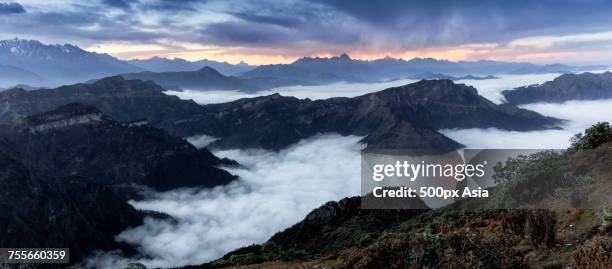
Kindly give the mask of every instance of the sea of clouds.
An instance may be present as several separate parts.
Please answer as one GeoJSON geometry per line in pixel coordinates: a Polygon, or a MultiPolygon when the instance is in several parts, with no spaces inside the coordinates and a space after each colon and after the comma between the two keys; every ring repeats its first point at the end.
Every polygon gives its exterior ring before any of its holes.
{"type": "MultiPolygon", "coordinates": [[[[119,268],[131,261],[141,262],[150,267],[166,267],[201,263],[213,260],[234,249],[256,243],[264,242],[275,233],[289,227],[304,218],[308,212],[328,201],[359,194],[360,190],[360,137],[328,134],[311,138],[279,152],[256,150],[234,150],[213,152],[219,156],[235,159],[245,167],[228,169],[241,178],[230,185],[209,189],[186,189],[160,193],[151,193],[146,200],[130,202],[137,208],[165,212],[176,220],[147,219],[144,225],[122,232],[116,239],[137,246],[140,253],[138,257],[127,259],[117,252],[98,253],[86,262],[89,268],[119,268]]],[[[517,132],[494,129],[442,130],[444,134],[472,148],[565,148],[574,134],[598,121],[612,121],[612,100],[596,101],[573,101],[560,104],[530,104],[523,107],[543,114],[568,120],[560,130],[517,132]]],[[[286,87],[253,94],[230,91],[197,91],[167,92],[181,98],[192,99],[199,103],[215,103],[275,93],[302,98],[321,99],[341,96],[350,97],[415,82],[411,80],[369,84],[339,83],[322,86],[302,86],[286,87]]],[[[476,87],[481,95],[496,103],[503,102],[500,91],[520,86],[542,83],[553,79],[559,74],[539,74],[535,75],[503,75],[498,79],[457,81],[476,87]]],[[[207,136],[195,136],[187,139],[196,146],[203,147],[215,139],[207,136]]]]}
{"type": "Polygon", "coordinates": [[[250,93],[238,91],[197,91],[193,90],[175,91],[165,91],[166,94],[177,96],[182,99],[191,99],[200,104],[206,104],[227,102],[243,98],[249,98],[270,95],[276,93],[286,96],[292,96],[303,99],[308,98],[313,100],[324,99],[334,97],[353,97],[382,90],[387,88],[394,87],[416,82],[416,80],[410,80],[406,79],[377,83],[354,83],[340,82],[331,84],[314,86],[292,86],[275,88],[270,90],[260,91],[254,93],[250,93]]]}
{"type": "Polygon", "coordinates": [[[496,128],[482,129],[440,130],[445,135],[465,145],[469,148],[523,149],[558,149],[567,148],[573,135],[584,131],[585,129],[598,122],[605,121],[612,122],[612,99],[607,100],[585,101],[570,101],[558,104],[544,103],[539,103],[520,106],[523,108],[535,111],[545,115],[567,120],[560,130],[552,130],[521,132],[501,130],[496,128]]]}
{"type": "MultiPolygon", "coordinates": [[[[182,99],[193,100],[198,103],[202,104],[206,104],[227,102],[243,98],[249,98],[270,95],[276,93],[286,96],[293,96],[299,98],[309,98],[313,100],[323,99],[335,97],[353,97],[390,88],[404,85],[416,82],[417,80],[404,79],[387,82],[375,83],[352,83],[342,82],[324,85],[310,86],[293,86],[274,88],[274,89],[252,93],[237,91],[218,91],[220,90],[206,91],[187,90],[181,91],[165,91],[166,94],[177,96],[182,99]]],[[[500,75],[498,79],[474,80],[459,80],[455,82],[473,86],[478,89],[480,95],[496,103],[501,103],[503,99],[500,91],[526,85],[537,84],[554,79],[560,74],[548,74],[522,75],[500,75]]]]}
{"type": "Polygon", "coordinates": [[[122,268],[129,262],[138,261],[150,267],[168,267],[191,264],[200,264],[220,257],[224,254],[237,248],[266,241],[275,233],[289,227],[304,218],[307,213],[328,201],[360,194],[360,152],[364,145],[357,143],[362,137],[350,136],[342,136],[330,134],[311,138],[279,152],[273,152],[261,150],[230,150],[213,152],[219,156],[234,159],[245,167],[227,169],[241,178],[231,184],[210,189],[187,189],[151,194],[149,198],[143,201],[132,201],[131,204],[138,209],[160,211],[171,215],[175,220],[147,219],[144,225],[123,232],[117,236],[117,240],[137,246],[141,256],[133,259],[127,259],[115,252],[100,253],[86,261],[89,268],[122,268]]]}

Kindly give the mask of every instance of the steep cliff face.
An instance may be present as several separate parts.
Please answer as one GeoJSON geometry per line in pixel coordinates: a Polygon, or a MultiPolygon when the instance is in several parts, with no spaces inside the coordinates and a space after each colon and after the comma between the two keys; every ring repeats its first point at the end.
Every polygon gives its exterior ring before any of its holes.
{"type": "Polygon", "coordinates": [[[92,182],[83,178],[71,176],[65,177],[39,177],[29,168],[4,153],[0,153],[0,213],[0,229],[2,233],[0,237],[0,247],[70,247],[70,256],[71,262],[75,262],[97,249],[110,250],[128,248],[114,241],[114,236],[127,228],[139,225],[143,222],[143,214],[137,211],[107,187],[92,182]]]}
{"type": "Polygon", "coordinates": [[[571,100],[588,100],[607,99],[612,98],[612,72],[607,72],[600,74],[587,73],[578,74],[565,74],[558,77],[553,80],[540,85],[535,85],[517,88],[513,90],[507,90],[502,92],[507,102],[514,105],[541,102],[559,103],[571,100]]]}
{"type": "Polygon", "coordinates": [[[162,130],[147,125],[115,122],[95,108],[79,104],[70,104],[52,111],[28,117],[18,125],[5,129],[0,136],[5,139],[6,148],[12,148],[22,160],[26,160],[37,168],[36,172],[41,175],[63,176],[78,175],[106,185],[125,185],[140,184],[160,190],[191,186],[210,187],[225,184],[234,179],[232,175],[216,167],[225,164],[235,164],[234,162],[217,158],[206,149],[197,149],[183,139],[174,137],[162,130]]]}

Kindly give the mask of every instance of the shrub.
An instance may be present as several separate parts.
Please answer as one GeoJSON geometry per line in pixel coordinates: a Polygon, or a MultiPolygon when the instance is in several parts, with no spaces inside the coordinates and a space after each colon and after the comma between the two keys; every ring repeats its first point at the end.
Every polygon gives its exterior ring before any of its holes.
{"type": "Polygon", "coordinates": [[[527,214],[527,233],[532,244],[537,247],[548,246],[553,246],[555,242],[556,238],[557,222],[557,218],[555,213],[549,210],[535,210],[527,214]]]}
{"type": "Polygon", "coordinates": [[[608,268],[612,267],[612,237],[596,236],[590,241],[579,247],[573,252],[571,256],[571,260],[572,268],[608,268]]]}
{"type": "Polygon", "coordinates": [[[508,208],[517,207],[524,204],[532,204],[536,203],[548,195],[553,194],[554,190],[561,187],[567,187],[573,185],[575,182],[572,163],[562,154],[554,151],[544,151],[528,155],[522,155],[515,158],[511,158],[504,164],[498,163],[494,168],[495,173],[493,176],[494,180],[499,184],[495,191],[498,198],[496,201],[498,208],[508,208]]]}
{"type": "Polygon", "coordinates": [[[600,145],[612,140],[612,129],[608,122],[600,122],[596,124],[585,130],[584,136],[581,132],[577,134],[571,139],[571,148],[576,149],[594,149],[600,145]]]}

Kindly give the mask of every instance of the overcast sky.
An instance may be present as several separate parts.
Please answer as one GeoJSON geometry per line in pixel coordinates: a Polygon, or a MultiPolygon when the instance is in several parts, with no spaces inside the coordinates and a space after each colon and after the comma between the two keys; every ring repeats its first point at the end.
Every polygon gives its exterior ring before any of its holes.
{"type": "Polygon", "coordinates": [[[387,56],[407,58],[418,57],[430,57],[454,60],[469,60],[488,59],[542,62],[612,62],[612,1],[598,0],[501,1],[483,0],[461,1],[384,1],[355,0],[351,1],[318,0],[313,1],[279,0],[230,1],[162,0],[105,0],[91,1],[69,0],[0,0],[0,39],[15,38],[35,39],[48,43],[71,43],[93,51],[109,53],[120,58],[145,58],[153,56],[176,57],[191,59],[207,58],[235,62],[242,60],[258,64],[291,61],[300,56],[328,56],[346,52],[355,58],[371,59],[387,56]]]}

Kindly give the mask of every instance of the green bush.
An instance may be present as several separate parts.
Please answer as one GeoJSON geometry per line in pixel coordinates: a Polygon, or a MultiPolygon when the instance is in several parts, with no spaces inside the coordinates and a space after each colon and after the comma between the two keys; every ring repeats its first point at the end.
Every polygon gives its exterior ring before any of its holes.
{"type": "Polygon", "coordinates": [[[576,134],[571,140],[572,148],[575,149],[593,149],[606,142],[612,141],[612,129],[608,122],[599,122],[586,130],[584,134],[580,133],[576,134]]]}
{"type": "Polygon", "coordinates": [[[576,184],[576,176],[574,175],[572,163],[561,153],[554,151],[543,151],[529,155],[522,155],[515,158],[511,158],[504,164],[499,163],[493,167],[495,172],[493,176],[495,182],[499,184],[496,190],[496,196],[500,198],[496,201],[499,208],[510,208],[525,203],[536,202],[560,187],[567,187],[576,184]]]}

